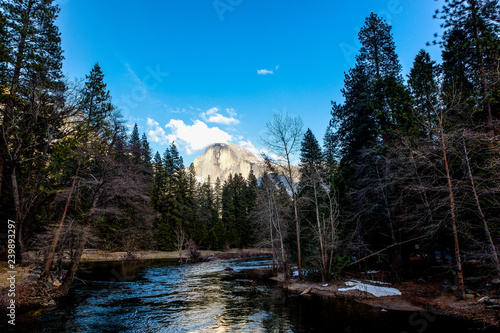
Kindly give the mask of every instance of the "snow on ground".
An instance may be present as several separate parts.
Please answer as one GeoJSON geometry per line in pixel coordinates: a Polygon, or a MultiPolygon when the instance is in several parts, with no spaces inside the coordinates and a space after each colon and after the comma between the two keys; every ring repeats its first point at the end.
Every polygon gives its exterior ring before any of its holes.
{"type": "Polygon", "coordinates": [[[370,280],[365,280],[365,281],[370,283],[372,284],[387,285],[391,285],[391,283],[378,281],[370,280]]]}
{"type": "Polygon", "coordinates": [[[371,270],[366,273],[368,274],[376,274],[380,272],[376,270],[375,270],[371,270]]]}
{"type": "Polygon", "coordinates": [[[357,290],[368,292],[376,297],[391,296],[399,296],[402,294],[398,289],[387,287],[369,285],[356,280],[352,280],[344,283],[350,288],[339,288],[338,291],[342,291],[357,290]]]}

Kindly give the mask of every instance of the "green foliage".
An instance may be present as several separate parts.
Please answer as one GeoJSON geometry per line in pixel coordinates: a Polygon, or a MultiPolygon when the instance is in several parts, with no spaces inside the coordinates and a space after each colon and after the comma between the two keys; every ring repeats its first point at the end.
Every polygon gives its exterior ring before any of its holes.
{"type": "Polygon", "coordinates": [[[222,222],[226,229],[225,237],[229,245],[240,248],[247,247],[255,242],[255,236],[249,218],[252,209],[256,199],[256,181],[255,176],[251,173],[248,183],[241,174],[230,175],[228,179],[224,184],[222,190],[222,222]]]}
{"type": "Polygon", "coordinates": [[[7,34],[7,25],[6,27],[7,22],[6,18],[0,10],[0,87],[2,87],[0,94],[0,101],[2,101],[6,98],[4,97],[5,93],[4,89],[8,86],[7,77],[8,79],[7,72],[7,65],[10,61],[9,49],[7,43],[8,43],[7,34]]]}
{"type": "Polygon", "coordinates": [[[85,115],[88,125],[92,128],[97,131],[107,125],[106,121],[113,111],[113,106],[111,103],[111,98],[109,90],[106,89],[107,86],[104,82],[104,75],[98,63],[96,63],[92,69],[89,75],[86,75],[86,79],[81,94],[81,99],[78,106],[80,111],[85,115]]]}
{"type": "Polygon", "coordinates": [[[392,27],[387,24],[384,20],[372,12],[365,20],[365,24],[361,29],[358,36],[362,46],[356,59],[357,63],[362,65],[366,70],[369,77],[373,80],[389,77],[396,77],[399,79],[401,69],[395,49],[395,47],[391,32],[392,27]]]}
{"type": "Polygon", "coordinates": [[[129,148],[133,157],[134,161],[137,165],[140,165],[142,161],[142,146],[138,128],[137,123],[135,123],[133,128],[132,132],[131,132],[128,144],[129,144],[129,148]]]}
{"type": "Polygon", "coordinates": [[[435,121],[436,110],[436,106],[438,102],[438,98],[437,89],[438,85],[436,81],[438,74],[438,68],[435,62],[431,60],[430,56],[425,50],[420,50],[415,59],[412,67],[408,76],[408,86],[411,93],[415,127],[419,127],[419,131],[414,134],[417,136],[430,138],[436,125],[435,121]]]}
{"type": "Polygon", "coordinates": [[[60,35],[55,22],[59,9],[52,1],[1,1],[0,7],[0,96],[2,115],[0,131],[0,190],[1,202],[10,203],[10,217],[15,216],[18,227],[17,239],[20,253],[25,250],[23,236],[27,237],[40,230],[41,226],[37,218],[39,208],[46,204],[45,189],[49,187],[48,168],[52,146],[55,140],[60,139],[63,120],[69,114],[63,100],[65,89],[62,79],[62,55],[60,35]]]}
{"type": "Polygon", "coordinates": [[[489,132],[493,131],[494,121],[500,117],[499,88],[497,84],[500,41],[500,13],[498,1],[494,0],[447,0],[441,11],[437,11],[436,16],[444,21],[442,25],[445,30],[442,43],[443,51],[444,87],[449,103],[462,103],[461,107],[454,111],[455,121],[459,121],[462,126],[474,126],[483,125],[489,132]]]}

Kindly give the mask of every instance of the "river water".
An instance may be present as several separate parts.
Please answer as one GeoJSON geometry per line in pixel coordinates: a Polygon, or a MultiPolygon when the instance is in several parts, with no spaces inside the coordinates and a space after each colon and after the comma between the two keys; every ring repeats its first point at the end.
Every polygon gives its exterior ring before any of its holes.
{"type": "Polygon", "coordinates": [[[265,259],[225,260],[186,265],[180,265],[170,261],[107,263],[95,263],[87,266],[85,271],[79,274],[81,281],[76,284],[69,296],[52,309],[18,316],[16,330],[24,333],[57,332],[353,332],[416,332],[420,333],[441,332],[468,332],[478,330],[472,323],[444,317],[437,317],[425,313],[385,312],[353,302],[325,299],[320,297],[289,294],[273,285],[250,279],[244,271],[250,268],[260,268],[271,264],[265,259]]]}

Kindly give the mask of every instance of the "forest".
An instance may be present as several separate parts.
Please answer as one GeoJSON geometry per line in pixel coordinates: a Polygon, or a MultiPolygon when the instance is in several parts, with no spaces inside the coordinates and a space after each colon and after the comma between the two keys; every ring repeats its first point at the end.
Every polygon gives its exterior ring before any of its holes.
{"type": "MultiPolygon", "coordinates": [[[[139,250],[188,250],[193,260],[200,260],[199,249],[223,250],[258,246],[272,249],[274,268],[290,278],[296,270],[299,278],[326,281],[339,278],[345,271],[379,268],[394,272],[401,280],[432,275],[451,276],[462,298],[469,279],[492,279],[500,274],[498,254],[500,223],[500,10],[497,0],[448,0],[435,14],[445,32],[428,43],[442,49],[442,59],[434,59],[423,49],[416,55],[408,75],[404,77],[389,23],[374,13],[367,17],[358,35],[361,46],[354,65],[344,76],[343,101],[332,101],[331,120],[320,142],[311,130],[304,130],[303,119],[286,114],[270,115],[262,141],[271,154],[264,157],[268,171],[262,176],[234,174],[226,181],[215,179],[198,182],[193,166],[186,166],[174,141],[163,154],[151,151],[147,136],[140,133],[136,124],[129,129],[107,88],[105,74],[98,63],[76,84],[62,74],[63,53],[59,29],[55,23],[60,8],[51,0],[1,1],[0,30],[0,218],[6,230],[8,220],[15,221],[16,264],[28,264],[28,252],[38,253],[45,277],[60,270],[64,257],[70,261],[59,293],[66,294],[73,282],[85,248],[133,252],[139,250]]],[[[0,250],[3,261],[9,256],[6,232],[0,250]]]]}

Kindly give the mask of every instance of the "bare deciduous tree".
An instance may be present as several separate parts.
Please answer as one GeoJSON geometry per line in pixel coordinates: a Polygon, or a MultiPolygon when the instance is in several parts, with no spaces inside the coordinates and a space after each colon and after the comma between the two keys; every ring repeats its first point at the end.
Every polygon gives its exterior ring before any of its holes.
{"type": "Polygon", "coordinates": [[[283,114],[275,113],[272,120],[266,124],[266,136],[261,139],[271,152],[272,163],[282,176],[291,195],[296,229],[297,250],[298,260],[298,270],[299,278],[302,279],[302,265],[300,235],[300,229],[298,213],[297,199],[295,181],[298,177],[297,170],[293,165],[294,161],[294,157],[300,148],[300,143],[303,133],[303,123],[300,117],[292,117],[287,114],[283,114]]]}
{"type": "Polygon", "coordinates": [[[290,221],[290,217],[289,202],[285,199],[284,188],[280,185],[278,177],[274,176],[274,180],[266,173],[262,178],[258,191],[257,200],[257,204],[254,213],[255,220],[259,228],[268,232],[262,235],[262,242],[264,247],[271,247],[273,256],[273,270],[281,270],[284,274],[286,283],[289,277],[289,257],[285,242],[290,221]]]}
{"type": "Polygon", "coordinates": [[[314,210],[313,214],[314,220],[309,221],[310,226],[313,231],[314,239],[319,243],[319,266],[323,284],[328,279],[332,271],[334,254],[338,248],[339,242],[338,238],[339,214],[339,210],[336,189],[331,185],[328,186],[322,171],[315,165],[311,165],[307,174],[302,173],[301,178],[301,184],[302,190],[308,191],[312,195],[305,195],[300,198],[301,204],[307,206],[312,206],[314,210]]]}

